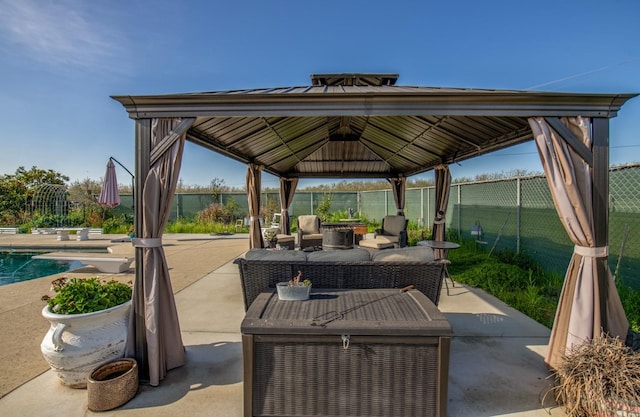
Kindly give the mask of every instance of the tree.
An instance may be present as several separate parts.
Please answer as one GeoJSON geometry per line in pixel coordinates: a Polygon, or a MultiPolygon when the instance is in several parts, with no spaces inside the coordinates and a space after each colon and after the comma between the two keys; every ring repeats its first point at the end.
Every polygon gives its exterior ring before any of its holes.
{"type": "Polygon", "coordinates": [[[0,224],[9,225],[14,225],[23,222],[19,219],[23,218],[26,211],[26,198],[28,189],[24,184],[17,180],[12,176],[7,175],[0,177],[0,224]]]}
{"type": "Polygon", "coordinates": [[[94,203],[98,206],[97,199],[101,191],[102,184],[97,181],[87,178],[81,181],[74,181],[69,187],[69,197],[71,201],[75,203],[88,205],[94,203]]]}
{"type": "Polygon", "coordinates": [[[69,177],[51,169],[48,170],[40,169],[34,166],[28,171],[22,166],[16,170],[15,177],[29,187],[34,187],[38,185],[45,184],[65,185],[65,183],[69,181],[69,177]]]}
{"type": "Polygon", "coordinates": [[[105,217],[109,213],[111,209],[106,208],[99,204],[97,200],[101,190],[101,184],[97,181],[87,178],[81,181],[75,181],[69,188],[69,199],[72,204],[70,215],[70,221],[75,225],[81,225],[95,227],[101,227],[105,217]]]}
{"type": "Polygon", "coordinates": [[[320,219],[324,222],[328,221],[330,218],[330,210],[332,203],[333,195],[330,191],[329,193],[323,193],[322,199],[319,205],[316,210],[316,213],[320,219]]]}
{"type": "Polygon", "coordinates": [[[20,224],[28,222],[29,212],[35,189],[39,186],[44,184],[65,185],[66,181],[69,181],[69,177],[50,169],[48,170],[40,169],[35,166],[28,170],[21,166],[16,170],[15,174],[11,174],[0,176],[0,223],[5,224],[20,224]]]}
{"type": "Polygon", "coordinates": [[[219,202],[220,194],[224,192],[228,191],[228,187],[225,184],[224,179],[221,179],[216,177],[215,176],[210,183],[211,191],[215,202],[219,202]]]}

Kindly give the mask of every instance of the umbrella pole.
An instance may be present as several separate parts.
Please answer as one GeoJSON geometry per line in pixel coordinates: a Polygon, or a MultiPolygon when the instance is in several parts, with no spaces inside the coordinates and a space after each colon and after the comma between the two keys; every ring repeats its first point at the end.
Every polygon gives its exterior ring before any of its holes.
{"type": "Polygon", "coordinates": [[[132,199],[131,208],[135,208],[135,186],[136,178],[126,166],[122,165],[122,163],[112,156],[111,157],[110,155],[109,160],[114,162],[119,165],[130,175],[131,175],[131,195],[132,199]]]}
{"type": "Polygon", "coordinates": [[[109,160],[113,161],[119,165],[131,176],[132,180],[132,209],[135,209],[135,177],[133,173],[121,163],[118,160],[113,157],[109,157],[109,160]]]}

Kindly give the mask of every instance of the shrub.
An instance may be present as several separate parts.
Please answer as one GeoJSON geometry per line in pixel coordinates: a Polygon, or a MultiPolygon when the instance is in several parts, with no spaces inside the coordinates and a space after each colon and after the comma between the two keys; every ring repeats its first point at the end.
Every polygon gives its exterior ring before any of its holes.
{"type": "Polygon", "coordinates": [[[69,219],[65,216],[50,214],[48,215],[41,215],[35,218],[31,222],[31,228],[39,228],[56,227],[59,225],[67,224],[69,219]]]}
{"type": "MultiPolygon", "coordinates": [[[[425,228],[414,228],[408,227],[407,230],[408,246],[416,246],[418,241],[430,239],[431,235],[429,229],[425,228]]],[[[409,225],[411,227],[411,221],[409,225]]]]}
{"type": "Polygon", "coordinates": [[[196,221],[200,223],[212,223],[216,222],[229,223],[231,222],[232,215],[228,212],[225,206],[217,203],[213,203],[206,208],[200,211],[196,215],[196,221]]]}
{"type": "Polygon", "coordinates": [[[333,193],[324,193],[320,203],[316,209],[316,213],[322,222],[328,222],[331,216],[330,209],[332,204],[333,198],[333,193]]]}
{"type": "Polygon", "coordinates": [[[132,289],[130,285],[115,281],[101,281],[96,277],[84,279],[72,278],[61,278],[53,281],[52,290],[57,294],[52,298],[45,296],[43,297],[52,312],[58,314],[81,314],[93,312],[111,308],[130,300],[132,295],[132,289]]]}
{"type": "Polygon", "coordinates": [[[110,234],[129,234],[129,232],[133,226],[133,216],[123,214],[118,216],[112,217],[105,220],[102,225],[103,233],[110,234]]]}

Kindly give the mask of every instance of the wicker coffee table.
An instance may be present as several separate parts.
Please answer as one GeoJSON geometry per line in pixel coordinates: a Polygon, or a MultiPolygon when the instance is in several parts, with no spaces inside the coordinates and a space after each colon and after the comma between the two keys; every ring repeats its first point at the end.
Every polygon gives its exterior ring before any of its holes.
{"type": "Polygon", "coordinates": [[[260,294],[250,307],[242,324],[244,371],[244,416],[399,416],[446,416],[449,355],[451,328],[447,320],[426,296],[416,290],[401,292],[396,289],[350,290],[326,290],[314,289],[310,299],[305,301],[281,301],[272,290],[260,294]]]}

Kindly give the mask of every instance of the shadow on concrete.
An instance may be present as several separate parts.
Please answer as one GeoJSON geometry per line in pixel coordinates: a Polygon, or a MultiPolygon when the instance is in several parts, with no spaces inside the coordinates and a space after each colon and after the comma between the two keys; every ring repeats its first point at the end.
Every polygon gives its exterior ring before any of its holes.
{"type": "Polygon", "coordinates": [[[157,388],[147,385],[141,385],[136,396],[128,403],[124,405],[122,409],[134,409],[159,407],[175,403],[187,396],[187,394],[205,390],[210,387],[215,386],[230,385],[242,382],[243,377],[242,358],[242,346],[240,342],[231,342],[222,341],[208,344],[186,346],[186,364],[179,368],[169,371],[166,377],[157,388]]]}
{"type": "Polygon", "coordinates": [[[548,341],[548,329],[524,322],[518,317],[493,313],[445,313],[454,331],[451,348],[449,383],[449,416],[472,415],[476,417],[506,415],[518,415],[543,409],[551,410],[556,406],[553,394],[547,394],[552,385],[551,373],[544,363],[544,354],[548,341]]]}

